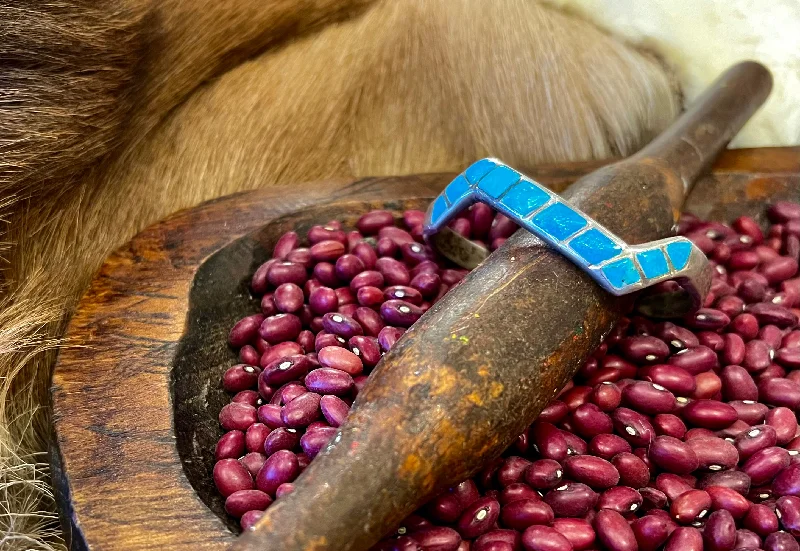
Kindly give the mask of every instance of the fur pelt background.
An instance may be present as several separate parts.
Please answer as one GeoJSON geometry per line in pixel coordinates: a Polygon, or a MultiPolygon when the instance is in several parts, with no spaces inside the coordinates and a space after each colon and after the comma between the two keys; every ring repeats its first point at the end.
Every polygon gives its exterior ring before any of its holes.
{"type": "Polygon", "coordinates": [[[323,178],[455,170],[488,153],[519,166],[631,154],[664,128],[681,108],[680,88],[667,65],[649,52],[615,39],[583,19],[528,0],[137,0],[0,0],[0,207],[3,285],[0,300],[0,551],[63,549],[55,518],[44,453],[49,433],[47,395],[50,372],[66,319],[105,256],[145,226],[181,208],[234,191],[291,182],[309,186],[323,178]]]}

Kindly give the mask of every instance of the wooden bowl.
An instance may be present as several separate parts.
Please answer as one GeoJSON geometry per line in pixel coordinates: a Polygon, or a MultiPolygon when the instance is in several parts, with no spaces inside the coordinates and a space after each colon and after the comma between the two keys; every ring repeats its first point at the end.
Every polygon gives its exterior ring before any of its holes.
{"type": "MultiPolygon", "coordinates": [[[[81,302],[66,332],[71,346],[61,351],[54,374],[52,395],[56,438],[50,458],[63,521],[73,550],[133,551],[146,550],[223,550],[236,538],[237,523],[227,516],[211,479],[215,443],[221,434],[216,415],[229,398],[219,385],[221,375],[237,358],[226,344],[227,333],[236,319],[259,310],[248,291],[248,279],[258,265],[268,259],[277,236],[291,229],[303,235],[312,225],[338,218],[351,227],[360,214],[378,207],[398,213],[410,208],[424,208],[453,176],[444,174],[327,183],[298,191],[290,188],[272,188],[231,195],[179,213],[145,230],[108,258],[81,302]]],[[[688,200],[687,210],[705,218],[728,221],[744,213],[761,218],[765,204],[781,198],[800,200],[800,148],[728,151],[719,161],[713,174],[699,182],[688,200]]],[[[527,170],[532,177],[558,190],[601,164],[582,163],[527,170]]]]}

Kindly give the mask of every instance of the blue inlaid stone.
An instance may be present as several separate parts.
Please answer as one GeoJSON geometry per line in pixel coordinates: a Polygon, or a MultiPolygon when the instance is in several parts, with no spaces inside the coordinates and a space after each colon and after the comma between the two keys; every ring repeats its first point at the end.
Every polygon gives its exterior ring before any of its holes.
{"type": "Polygon", "coordinates": [[[470,191],[470,185],[467,180],[463,175],[459,175],[448,185],[445,191],[447,198],[451,204],[455,204],[462,197],[470,191]]]}
{"type": "Polygon", "coordinates": [[[670,271],[663,251],[659,248],[640,252],[636,254],[637,260],[646,278],[650,279],[660,277],[665,275],[670,271]]]}
{"type": "Polygon", "coordinates": [[[488,159],[483,159],[474,163],[467,168],[465,172],[466,178],[470,183],[475,184],[490,171],[497,167],[496,163],[488,159]]]}
{"type": "Polygon", "coordinates": [[[441,194],[434,202],[432,206],[430,224],[433,225],[437,223],[442,216],[447,210],[447,206],[444,198],[441,194]]]}
{"type": "Polygon", "coordinates": [[[594,265],[613,258],[621,253],[621,247],[597,228],[592,228],[570,241],[569,246],[574,251],[590,265],[594,265]]]}
{"type": "Polygon", "coordinates": [[[537,186],[525,180],[522,180],[517,184],[502,198],[501,202],[513,212],[523,218],[546,203],[550,197],[547,193],[537,186]]]}
{"type": "Polygon", "coordinates": [[[532,223],[545,233],[560,241],[565,239],[574,234],[587,225],[587,221],[581,216],[563,203],[557,203],[542,211],[532,219],[532,223]]]}
{"type": "Polygon", "coordinates": [[[692,248],[692,242],[684,241],[667,244],[666,249],[673,266],[677,270],[682,270],[688,263],[692,248]]]}
{"type": "Polygon", "coordinates": [[[517,172],[505,166],[500,166],[490,172],[480,180],[479,187],[481,189],[493,198],[499,197],[503,192],[520,179],[521,175],[517,172]]]}
{"type": "Polygon", "coordinates": [[[624,258],[611,263],[602,268],[602,272],[613,287],[620,289],[629,285],[634,284],[640,281],[640,276],[633,262],[630,258],[624,258]]]}

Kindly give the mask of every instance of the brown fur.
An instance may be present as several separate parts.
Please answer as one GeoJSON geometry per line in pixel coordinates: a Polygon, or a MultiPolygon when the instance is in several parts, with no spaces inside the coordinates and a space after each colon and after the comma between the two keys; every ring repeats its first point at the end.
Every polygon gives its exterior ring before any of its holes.
{"type": "Polygon", "coordinates": [[[599,158],[633,152],[665,126],[678,110],[677,93],[664,69],[655,60],[612,39],[585,22],[545,9],[531,0],[407,0],[403,2],[359,0],[164,0],[149,2],[142,0],[0,0],[0,94],[8,100],[0,104],[0,191],[6,199],[7,285],[0,311],[0,443],[0,535],[0,549],[46,549],[51,527],[49,488],[40,479],[47,432],[46,391],[55,346],[66,318],[106,254],[143,227],[174,211],[220,195],[258,186],[323,179],[458,169],[478,157],[492,153],[519,167],[561,160],[599,158]]]}

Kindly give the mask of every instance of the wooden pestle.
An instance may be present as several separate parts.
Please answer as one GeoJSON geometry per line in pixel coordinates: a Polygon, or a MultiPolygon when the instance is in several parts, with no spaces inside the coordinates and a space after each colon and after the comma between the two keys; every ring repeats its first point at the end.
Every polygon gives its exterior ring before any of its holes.
{"type": "MultiPolygon", "coordinates": [[[[631,298],[616,298],[603,291],[583,272],[528,232],[520,230],[423,316],[384,357],[357,398],[347,420],[327,450],[322,452],[296,481],[294,491],[272,505],[253,531],[244,534],[232,548],[237,551],[366,551],[439,490],[465,480],[509,446],[568,381],[631,304],[631,298]]],[[[599,170],[577,181],[562,196],[632,245],[670,236],[689,188],[769,95],[772,77],[762,65],[746,61],[729,69],[664,133],[635,156],[599,170]]]]}

